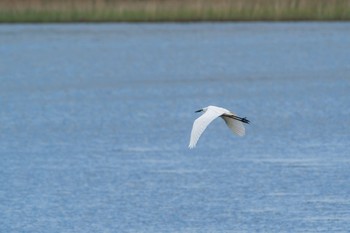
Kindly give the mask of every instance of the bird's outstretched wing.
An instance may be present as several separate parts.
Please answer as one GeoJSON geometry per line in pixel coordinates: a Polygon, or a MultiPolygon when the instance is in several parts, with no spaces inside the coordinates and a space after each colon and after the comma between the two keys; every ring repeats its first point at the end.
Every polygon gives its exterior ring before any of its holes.
{"type": "Polygon", "coordinates": [[[210,123],[215,119],[223,114],[223,112],[211,109],[208,109],[206,112],[194,121],[191,133],[190,143],[189,144],[189,148],[194,148],[201,135],[210,123]]]}
{"type": "Polygon", "coordinates": [[[222,117],[227,125],[231,130],[234,133],[240,136],[244,136],[245,134],[245,128],[242,122],[231,118],[226,116],[222,116],[222,117]]]}

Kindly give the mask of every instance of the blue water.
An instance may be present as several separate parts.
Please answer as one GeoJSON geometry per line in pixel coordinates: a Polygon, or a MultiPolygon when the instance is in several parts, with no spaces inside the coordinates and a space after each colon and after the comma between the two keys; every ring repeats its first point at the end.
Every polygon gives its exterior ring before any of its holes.
{"type": "Polygon", "coordinates": [[[348,232],[350,226],[350,23],[204,23],[200,24],[122,24],[0,25],[0,232],[232,232],[348,232]],[[221,119],[214,121],[203,134],[194,150],[187,149],[192,123],[199,115],[193,112],[208,105],[218,105],[229,109],[250,120],[245,137],[239,138],[232,134],[221,119]]]}

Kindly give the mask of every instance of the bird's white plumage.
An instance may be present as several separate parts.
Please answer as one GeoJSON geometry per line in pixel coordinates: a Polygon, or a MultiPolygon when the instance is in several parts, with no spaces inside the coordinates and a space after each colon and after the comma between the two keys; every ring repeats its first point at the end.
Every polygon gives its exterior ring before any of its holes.
{"type": "Polygon", "coordinates": [[[236,120],[225,116],[222,116],[222,117],[227,125],[231,130],[234,133],[240,136],[244,136],[245,134],[245,128],[242,122],[236,120]]]}
{"type": "Polygon", "coordinates": [[[221,115],[222,115],[222,112],[220,111],[215,111],[214,109],[208,108],[206,112],[194,121],[191,133],[191,137],[190,141],[189,148],[193,148],[195,147],[197,142],[201,135],[210,123],[215,119],[221,115]]]}
{"type": "Polygon", "coordinates": [[[189,144],[189,148],[194,148],[196,145],[200,137],[209,124],[215,119],[220,116],[223,118],[227,125],[231,130],[234,133],[240,136],[244,136],[245,134],[245,130],[244,125],[239,121],[231,118],[228,116],[235,116],[235,114],[224,108],[213,106],[207,106],[209,107],[203,108],[204,114],[202,115],[194,121],[191,133],[190,143],[189,144]]]}

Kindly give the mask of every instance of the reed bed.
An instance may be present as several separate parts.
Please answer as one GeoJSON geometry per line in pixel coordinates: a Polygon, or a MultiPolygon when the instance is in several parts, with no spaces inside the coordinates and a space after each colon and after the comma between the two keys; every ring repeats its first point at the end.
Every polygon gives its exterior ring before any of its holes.
{"type": "Polygon", "coordinates": [[[5,22],[9,23],[14,22],[144,22],[183,21],[288,21],[311,20],[350,20],[350,0],[186,0],[75,0],[0,0],[0,22],[5,22]]]}

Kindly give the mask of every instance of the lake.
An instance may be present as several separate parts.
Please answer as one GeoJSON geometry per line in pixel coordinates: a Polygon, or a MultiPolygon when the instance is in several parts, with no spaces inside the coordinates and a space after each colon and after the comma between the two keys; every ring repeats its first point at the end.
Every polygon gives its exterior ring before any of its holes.
{"type": "Polygon", "coordinates": [[[193,23],[175,24],[0,24],[0,232],[273,232],[348,232],[350,225],[350,23],[193,23]],[[206,130],[193,150],[187,149],[193,121],[200,115],[194,111],[209,105],[225,107],[250,120],[245,137],[238,137],[232,134],[221,119],[215,120],[206,130]]]}

